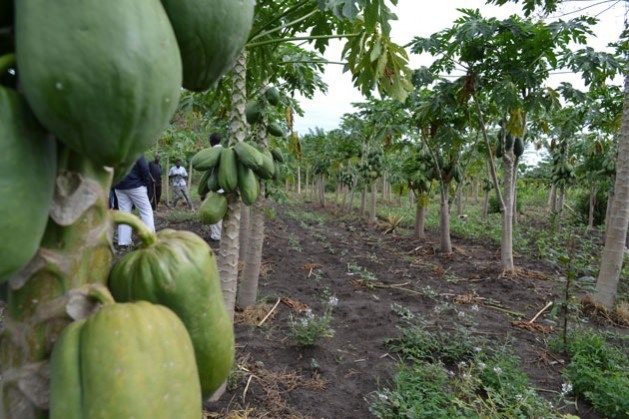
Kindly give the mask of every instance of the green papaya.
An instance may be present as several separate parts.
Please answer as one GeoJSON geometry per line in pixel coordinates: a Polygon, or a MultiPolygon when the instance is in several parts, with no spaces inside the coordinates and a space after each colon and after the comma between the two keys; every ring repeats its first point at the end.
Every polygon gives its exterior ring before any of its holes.
{"type": "Polygon", "coordinates": [[[237,166],[237,159],[233,148],[230,147],[223,150],[220,157],[220,163],[218,169],[218,182],[220,187],[226,192],[230,192],[236,189],[238,185],[237,166]]]}
{"type": "Polygon", "coordinates": [[[53,197],[57,165],[56,142],[43,129],[36,120],[23,97],[13,90],[0,86],[0,170],[0,230],[6,239],[0,242],[0,283],[24,267],[35,254],[45,230],[48,219],[49,208],[53,197]]]}
{"type": "Polygon", "coordinates": [[[263,111],[263,107],[257,102],[252,102],[246,105],[245,111],[245,115],[247,123],[251,125],[260,121],[262,117],[263,111]]]}
{"type": "Polygon", "coordinates": [[[256,169],[260,167],[263,163],[263,159],[262,155],[256,148],[249,144],[244,142],[238,142],[234,147],[234,152],[236,153],[239,163],[241,163],[245,166],[252,169],[256,169]]]}
{"type": "Polygon", "coordinates": [[[280,94],[278,89],[274,87],[269,87],[265,92],[265,96],[268,102],[273,106],[278,106],[280,103],[280,94]]]}
{"type": "Polygon", "coordinates": [[[512,134],[511,133],[507,133],[505,139],[505,150],[511,150],[514,144],[514,138],[512,134]]]}
{"type": "Polygon", "coordinates": [[[214,168],[218,164],[223,147],[218,146],[216,147],[206,148],[198,152],[192,157],[191,162],[192,167],[197,170],[208,170],[214,168]]]}
{"type": "Polygon", "coordinates": [[[245,46],[252,25],[254,12],[255,0],[162,0],[163,5],[174,29],[181,53],[181,59],[183,63],[183,87],[193,91],[204,91],[208,89],[223,75],[231,69],[245,46]]]}
{"type": "Polygon", "coordinates": [[[284,137],[285,133],[282,127],[278,124],[274,122],[272,122],[267,125],[267,131],[270,135],[278,137],[284,137]]]}
{"type": "Polygon", "coordinates": [[[143,300],[166,306],[178,315],[183,322],[190,335],[198,367],[202,393],[207,398],[227,379],[234,360],[234,336],[232,324],[223,299],[215,254],[202,238],[191,232],[166,229],[156,234],[156,241],[126,255],[114,266],[110,274],[109,284],[112,294],[117,301],[128,301],[143,300]]]}
{"type": "Polygon", "coordinates": [[[244,204],[249,206],[253,204],[257,199],[259,192],[259,183],[257,178],[253,170],[240,163],[238,165],[238,186],[240,193],[241,198],[244,204]]]}
{"type": "Polygon", "coordinates": [[[284,163],[285,161],[284,157],[280,150],[276,148],[274,148],[270,150],[274,160],[280,163],[284,163]]]}
{"type": "Polygon", "coordinates": [[[208,179],[207,180],[207,187],[209,191],[216,192],[220,190],[220,187],[218,183],[218,171],[215,167],[215,169],[212,169],[211,173],[208,179]]]}
{"type": "Polygon", "coordinates": [[[514,153],[516,157],[520,157],[523,155],[524,151],[524,145],[522,139],[518,137],[518,138],[515,139],[514,148],[514,153]]]}
{"type": "Polygon", "coordinates": [[[198,188],[197,186],[197,191],[200,197],[202,197],[206,195],[210,190],[208,186],[208,180],[211,175],[214,169],[210,169],[203,172],[202,176],[199,181],[198,188]]]}
{"type": "Polygon", "coordinates": [[[51,357],[50,406],[50,419],[115,418],[156,419],[199,419],[202,414],[202,404],[201,391],[192,343],[182,321],[168,308],[144,302],[105,305],[95,314],[86,319],[73,322],[65,328],[54,345],[51,357]]]}
{"type": "Polygon", "coordinates": [[[271,179],[275,171],[274,161],[271,153],[266,149],[261,149],[262,161],[262,165],[258,168],[253,171],[262,179],[271,179]]]}
{"type": "Polygon", "coordinates": [[[499,137],[496,150],[495,155],[497,158],[501,158],[503,157],[504,149],[504,143],[502,137],[499,137]]]}
{"type": "Polygon", "coordinates": [[[84,1],[60,0],[53,2],[42,0],[15,1],[16,57],[19,69],[20,85],[35,114],[42,124],[62,142],[97,164],[114,167],[124,162],[134,161],[158,139],[160,133],[168,124],[178,104],[181,82],[181,61],[175,35],[162,5],[156,0],[137,0],[132,2],[88,0],[84,1]]]}
{"type": "Polygon", "coordinates": [[[222,193],[210,192],[200,206],[199,213],[200,219],[203,224],[215,224],[222,220],[227,212],[228,206],[227,198],[222,193]]]}

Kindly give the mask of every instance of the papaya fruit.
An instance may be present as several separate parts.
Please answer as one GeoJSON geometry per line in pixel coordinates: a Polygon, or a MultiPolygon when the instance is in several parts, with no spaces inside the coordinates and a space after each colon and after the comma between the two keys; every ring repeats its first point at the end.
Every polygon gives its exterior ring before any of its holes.
{"type": "Polygon", "coordinates": [[[209,170],[204,171],[199,181],[198,188],[197,186],[197,191],[200,197],[203,197],[210,191],[208,187],[208,180],[211,175],[213,171],[213,169],[209,169],[209,170]]]}
{"type": "Polygon", "coordinates": [[[238,162],[238,186],[240,193],[241,198],[244,204],[249,206],[253,204],[257,200],[259,192],[259,183],[257,178],[253,170],[238,162]]]}
{"type": "Polygon", "coordinates": [[[233,148],[225,148],[221,154],[220,159],[220,163],[218,169],[218,182],[220,187],[226,192],[230,192],[236,189],[238,185],[237,166],[237,159],[233,148]]]}
{"type": "Polygon", "coordinates": [[[499,136],[496,150],[495,155],[497,158],[501,158],[503,157],[504,149],[504,143],[501,136],[500,138],[499,136]]]}
{"type": "Polygon", "coordinates": [[[251,125],[260,121],[262,117],[263,112],[263,108],[260,103],[256,102],[252,102],[246,105],[245,111],[245,115],[247,123],[251,125]]]}
{"type": "Polygon", "coordinates": [[[282,127],[278,124],[274,122],[272,122],[267,125],[267,131],[270,135],[278,137],[284,137],[285,133],[282,127]]]}
{"type": "Polygon", "coordinates": [[[197,170],[208,170],[214,168],[218,163],[224,147],[212,147],[204,149],[198,152],[192,157],[191,162],[192,167],[197,170]]]}
{"type": "Polygon", "coordinates": [[[56,142],[50,137],[36,120],[23,97],[13,90],[0,86],[0,172],[0,229],[4,238],[11,238],[0,242],[0,283],[24,267],[35,254],[45,230],[48,219],[49,208],[53,197],[57,165],[56,142]]]}
{"type": "Polygon", "coordinates": [[[117,418],[151,419],[162,418],[199,419],[202,414],[201,391],[191,338],[181,320],[168,308],[144,302],[105,305],[95,314],[85,319],[73,322],[65,328],[54,345],[51,357],[50,419],[117,418]]]}
{"type": "Polygon", "coordinates": [[[278,89],[274,87],[269,87],[265,92],[265,96],[268,102],[273,106],[278,106],[280,103],[280,94],[278,89]]]}
{"type": "Polygon", "coordinates": [[[122,302],[142,300],[166,306],[179,316],[189,333],[197,362],[202,393],[207,398],[227,379],[234,360],[234,336],[232,324],[223,299],[216,257],[213,251],[202,238],[191,232],[166,229],[157,233],[155,242],[123,256],[110,273],[109,286],[115,299],[122,302]]]}
{"type": "Polygon", "coordinates": [[[256,169],[260,167],[263,163],[262,159],[262,155],[256,148],[249,144],[244,142],[238,142],[234,147],[234,152],[237,154],[238,162],[251,169],[256,169]]]}
{"type": "Polygon", "coordinates": [[[227,198],[222,193],[210,192],[202,203],[199,210],[199,216],[202,223],[207,224],[215,224],[222,220],[227,212],[228,206],[227,198]]]}
{"type": "Polygon", "coordinates": [[[508,133],[507,134],[505,138],[505,150],[511,150],[514,144],[514,138],[512,134],[508,133]]]}
{"type": "Polygon", "coordinates": [[[271,179],[275,171],[274,161],[271,153],[266,149],[261,149],[262,161],[262,165],[253,171],[262,179],[271,179]]]}
{"type": "Polygon", "coordinates": [[[522,139],[518,137],[518,138],[515,139],[514,146],[514,153],[516,157],[520,157],[523,155],[524,151],[524,145],[522,139]]]}
{"type": "Polygon", "coordinates": [[[206,91],[223,75],[232,68],[236,60],[246,44],[253,20],[255,0],[161,0],[175,32],[181,53],[181,58],[183,65],[183,87],[193,91],[206,91]]]}
{"type": "Polygon", "coordinates": [[[274,148],[270,150],[274,160],[280,163],[284,163],[285,161],[284,157],[280,150],[276,148],[274,148]]]}
{"type": "Polygon", "coordinates": [[[209,191],[216,192],[220,190],[220,187],[218,183],[218,171],[215,167],[215,169],[212,169],[211,173],[208,179],[207,180],[207,187],[209,191]]]}
{"type": "Polygon", "coordinates": [[[134,161],[158,139],[160,133],[168,124],[177,106],[181,83],[181,60],[174,33],[164,9],[158,0],[137,0],[132,2],[87,0],[79,3],[69,0],[61,0],[51,3],[44,0],[15,1],[16,58],[19,69],[20,83],[27,100],[40,122],[63,143],[97,164],[114,167],[124,162],[134,161]]]}

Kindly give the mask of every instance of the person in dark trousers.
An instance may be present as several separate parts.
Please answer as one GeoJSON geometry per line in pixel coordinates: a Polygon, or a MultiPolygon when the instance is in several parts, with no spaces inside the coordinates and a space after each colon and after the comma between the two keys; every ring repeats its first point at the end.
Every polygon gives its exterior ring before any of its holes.
{"type": "Polygon", "coordinates": [[[154,160],[149,163],[150,180],[148,193],[151,204],[153,210],[157,210],[159,204],[161,199],[162,189],[162,166],[160,162],[160,155],[157,153],[155,153],[154,160]]]}
{"type": "MultiPolygon", "coordinates": [[[[149,200],[147,190],[150,180],[149,168],[145,159],[142,155],[136,162],[131,170],[124,179],[114,186],[115,194],[117,198],[120,211],[131,212],[134,205],[139,212],[141,220],[153,231],[155,231],[153,212],[149,200]]],[[[128,246],[132,244],[132,229],[129,225],[120,224],[118,227],[118,246],[128,246]]]]}

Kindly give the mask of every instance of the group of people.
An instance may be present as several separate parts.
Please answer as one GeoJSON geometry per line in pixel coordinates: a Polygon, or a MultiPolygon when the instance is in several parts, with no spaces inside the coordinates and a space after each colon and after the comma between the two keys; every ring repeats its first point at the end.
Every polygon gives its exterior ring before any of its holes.
{"type": "MultiPolygon", "coordinates": [[[[137,208],[141,219],[151,230],[155,231],[153,211],[157,209],[161,199],[162,189],[162,166],[160,162],[160,155],[156,153],[153,161],[148,163],[143,155],[137,160],[129,173],[118,183],[114,187],[110,199],[110,208],[117,207],[120,211],[131,212],[133,207],[137,208]]],[[[170,207],[175,208],[180,199],[184,198],[190,210],[195,210],[188,191],[188,186],[186,181],[188,174],[180,159],[176,159],[174,166],[169,169],[168,176],[173,190],[173,199],[170,207]]],[[[118,246],[125,247],[132,245],[132,228],[121,223],[118,227],[118,246]]],[[[211,227],[211,239],[215,241],[220,240],[220,225],[211,227]]],[[[220,136],[215,133],[210,136],[210,142],[212,146],[220,145],[220,136]]]]}

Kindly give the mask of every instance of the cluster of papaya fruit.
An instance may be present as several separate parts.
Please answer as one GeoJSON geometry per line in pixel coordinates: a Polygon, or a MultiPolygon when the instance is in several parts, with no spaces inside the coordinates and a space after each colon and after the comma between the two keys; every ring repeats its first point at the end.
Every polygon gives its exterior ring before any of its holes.
{"type": "Polygon", "coordinates": [[[553,184],[562,182],[566,182],[576,177],[573,164],[571,162],[572,159],[568,159],[564,157],[559,153],[553,154],[553,167],[551,180],[553,184]]]}
{"type": "Polygon", "coordinates": [[[271,179],[279,173],[279,164],[285,161],[280,151],[276,149],[269,150],[264,148],[259,148],[246,142],[239,142],[235,145],[230,147],[217,146],[201,150],[192,157],[191,164],[193,168],[203,172],[198,188],[199,196],[206,196],[201,205],[199,213],[202,222],[208,224],[214,224],[221,220],[227,212],[228,203],[225,193],[239,192],[240,197],[245,205],[251,205],[255,203],[260,193],[260,181],[271,179]]]}
{"type": "Polygon", "coordinates": [[[518,158],[522,156],[524,152],[524,144],[521,138],[515,137],[510,133],[505,133],[501,130],[498,135],[497,144],[495,155],[498,158],[502,158],[505,153],[513,150],[514,155],[518,158]]]}
{"type": "Polygon", "coordinates": [[[284,137],[285,133],[282,127],[276,122],[272,121],[268,121],[269,117],[267,110],[267,104],[276,107],[280,105],[281,101],[281,97],[278,89],[274,87],[269,87],[258,99],[247,104],[245,111],[246,119],[248,124],[252,125],[265,122],[267,134],[277,137],[284,137]]]}
{"type": "MultiPolygon", "coordinates": [[[[119,179],[157,139],[176,110],[181,88],[197,91],[207,90],[232,67],[248,39],[253,19],[255,0],[115,0],[57,1],[53,2],[0,0],[0,147],[0,230],[13,239],[0,244],[0,283],[24,268],[36,253],[46,228],[57,176],[57,147],[97,168],[111,167],[119,179]]],[[[121,259],[110,272],[110,289],[115,298],[89,317],[69,323],[56,341],[51,358],[51,382],[50,414],[51,418],[113,417],[157,418],[201,418],[201,397],[210,395],[226,378],[233,362],[233,329],[223,302],[214,253],[204,241],[192,233],[164,231],[145,235],[145,246],[121,259]]],[[[68,168],[85,166],[65,159],[68,168]]],[[[231,187],[232,179],[223,179],[231,187]]]]}

